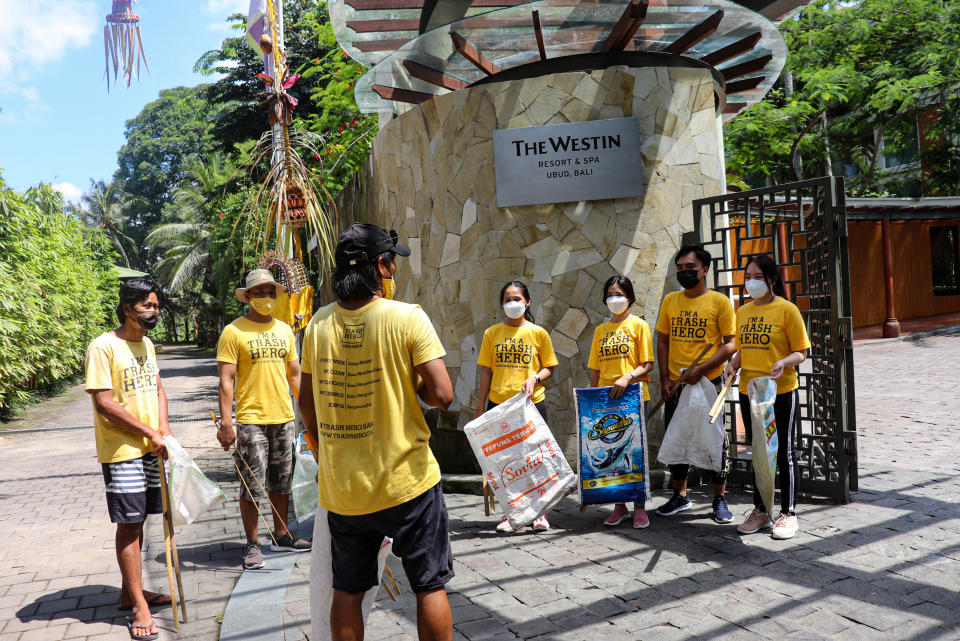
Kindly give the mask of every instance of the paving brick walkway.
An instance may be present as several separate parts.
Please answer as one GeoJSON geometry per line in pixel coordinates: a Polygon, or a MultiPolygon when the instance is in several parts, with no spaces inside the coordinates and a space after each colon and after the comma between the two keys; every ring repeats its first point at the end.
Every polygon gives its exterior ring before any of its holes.
{"type": "MultiPolygon", "coordinates": [[[[859,347],[855,350],[861,487],[847,506],[809,498],[799,508],[801,531],[796,539],[780,543],[762,535],[739,537],[732,528],[708,521],[709,497],[700,488],[692,492],[697,507],[670,519],[654,518],[649,530],[600,528],[601,511],[591,508],[583,513],[569,501],[551,515],[552,530],[539,534],[495,535],[495,518],[484,518],[478,496],[448,495],[457,578],[450,585],[457,639],[619,640],[724,639],[960,639],[960,447],[956,392],[960,379],[960,336],[938,336],[915,341],[859,347]]],[[[119,579],[90,429],[0,436],[0,537],[8,544],[0,549],[0,641],[79,639],[126,639],[125,618],[116,608],[119,579]]],[[[178,530],[191,622],[174,635],[169,609],[156,613],[165,638],[216,640],[218,622],[239,572],[240,532],[232,464],[213,443],[212,427],[205,423],[182,423],[173,429],[206,471],[227,491],[230,501],[199,523],[178,530]]],[[[174,416],[199,416],[215,406],[215,369],[211,359],[196,359],[174,350],[160,363],[174,416]]],[[[368,622],[368,640],[415,640],[415,606],[397,559],[390,561],[404,590],[397,603],[382,595],[368,622]]],[[[301,556],[286,588],[286,640],[304,640],[309,632],[307,600],[308,555],[301,556]]],[[[29,412],[19,426],[82,426],[89,423],[90,407],[67,403],[41,420],[29,412]]],[[[149,586],[166,590],[160,521],[152,521],[146,555],[149,586]]],[[[727,496],[736,515],[748,509],[749,495],[734,487],[727,496]]],[[[652,507],[666,499],[659,492],[652,507]]]]}

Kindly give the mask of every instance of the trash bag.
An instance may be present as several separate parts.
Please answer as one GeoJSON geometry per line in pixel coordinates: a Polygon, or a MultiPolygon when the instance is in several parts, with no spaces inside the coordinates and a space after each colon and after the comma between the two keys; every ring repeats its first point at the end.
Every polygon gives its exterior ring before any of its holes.
{"type": "Polygon", "coordinates": [[[646,473],[649,468],[645,427],[642,383],[629,384],[620,398],[610,397],[611,387],[581,388],[574,390],[576,412],[578,417],[578,438],[579,450],[578,465],[580,506],[630,501],[643,502],[651,495],[646,473]]]}
{"type": "Polygon", "coordinates": [[[164,440],[168,456],[166,467],[169,475],[168,484],[170,507],[173,524],[178,525],[190,524],[206,511],[225,499],[225,495],[219,486],[206,477],[183,447],[171,436],[165,436],[164,440]]]}
{"type": "Polygon", "coordinates": [[[755,482],[768,515],[773,519],[778,443],[777,428],[774,409],[777,393],[777,382],[767,377],[757,377],[748,382],[748,397],[750,402],[752,421],[752,456],[755,482]]]}
{"type": "Polygon", "coordinates": [[[576,486],[576,478],[551,431],[529,397],[521,392],[467,424],[463,429],[497,502],[503,507],[504,513],[514,530],[519,530],[543,515],[576,486]]]}
{"type": "Polygon", "coordinates": [[[318,504],[318,465],[307,445],[302,432],[296,441],[295,456],[295,465],[293,474],[291,491],[294,509],[298,521],[303,519],[315,510],[318,504]]]}
{"type": "Polygon", "coordinates": [[[680,394],[677,407],[668,426],[657,457],[659,461],[667,465],[682,464],[691,464],[701,469],[720,472],[723,453],[724,432],[723,423],[711,423],[709,415],[717,396],[715,386],[702,377],[698,383],[685,385],[680,394]]]}

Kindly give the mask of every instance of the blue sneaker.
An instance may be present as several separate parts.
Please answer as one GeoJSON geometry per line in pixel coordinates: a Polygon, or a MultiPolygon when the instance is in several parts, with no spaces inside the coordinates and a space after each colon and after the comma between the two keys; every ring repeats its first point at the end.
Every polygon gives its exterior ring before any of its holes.
{"type": "Polygon", "coordinates": [[[656,513],[660,516],[670,516],[678,513],[679,512],[691,509],[692,504],[689,498],[674,494],[668,501],[656,509],[656,513]]]}
{"type": "Polygon", "coordinates": [[[714,521],[720,524],[725,524],[733,522],[733,515],[730,511],[723,495],[715,497],[713,501],[713,510],[712,517],[714,521]]]}

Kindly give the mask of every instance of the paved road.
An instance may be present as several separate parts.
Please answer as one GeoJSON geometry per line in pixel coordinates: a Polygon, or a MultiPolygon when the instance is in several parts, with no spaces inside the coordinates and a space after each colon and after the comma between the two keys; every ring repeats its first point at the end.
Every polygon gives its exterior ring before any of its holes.
{"type": "MultiPolygon", "coordinates": [[[[761,535],[743,537],[706,519],[710,497],[694,490],[695,509],[669,519],[656,519],[648,530],[599,528],[602,512],[565,503],[551,516],[552,530],[539,534],[495,535],[495,519],[484,517],[478,496],[448,496],[457,578],[450,584],[457,639],[617,640],[622,639],[960,639],[960,447],[953,437],[960,427],[955,391],[960,383],[960,336],[942,336],[911,342],[858,347],[855,352],[861,481],[853,502],[844,506],[813,498],[800,505],[801,532],[795,540],[780,543],[761,535]]],[[[90,429],[0,436],[0,536],[9,543],[0,550],[0,641],[127,638],[123,615],[116,608],[118,577],[90,429]]],[[[211,428],[205,423],[181,423],[173,427],[204,469],[225,488],[231,500],[199,524],[181,528],[178,535],[192,621],[175,636],[169,609],[156,613],[166,638],[216,640],[220,615],[239,572],[240,535],[231,462],[212,444],[211,428]]],[[[212,362],[174,350],[160,364],[175,416],[200,416],[215,405],[215,369],[212,362]]],[[[368,639],[395,641],[416,638],[414,603],[396,558],[391,563],[405,590],[396,603],[382,595],[368,623],[368,639]]],[[[304,639],[308,631],[306,554],[292,573],[286,596],[286,640],[304,639]]],[[[28,413],[20,425],[89,425],[89,406],[76,401],[52,410],[47,404],[28,413]]],[[[153,587],[166,587],[159,522],[149,525],[148,579],[153,587]]],[[[736,488],[728,496],[737,515],[749,508],[749,495],[736,488]]]]}

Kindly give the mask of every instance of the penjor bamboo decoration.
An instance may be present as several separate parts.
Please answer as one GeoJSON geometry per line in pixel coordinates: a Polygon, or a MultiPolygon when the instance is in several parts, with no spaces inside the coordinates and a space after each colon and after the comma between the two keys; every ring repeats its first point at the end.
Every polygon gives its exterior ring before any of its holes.
{"type": "Polygon", "coordinates": [[[139,23],[140,17],[132,12],[132,0],[113,0],[111,13],[106,16],[107,23],[104,27],[105,73],[108,91],[110,86],[112,64],[114,83],[120,77],[129,87],[134,76],[139,78],[141,61],[149,73],[149,68],[144,54],[139,23]]]}

